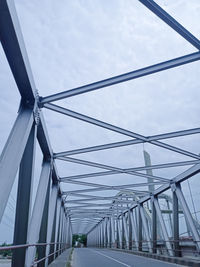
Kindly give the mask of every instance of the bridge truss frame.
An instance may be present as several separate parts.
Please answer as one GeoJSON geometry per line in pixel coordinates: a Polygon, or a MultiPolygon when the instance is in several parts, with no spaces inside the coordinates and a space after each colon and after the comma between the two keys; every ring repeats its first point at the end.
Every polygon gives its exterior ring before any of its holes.
{"type": "MultiPolygon", "coordinates": [[[[143,237],[145,236],[149,253],[157,253],[157,224],[159,223],[163,238],[166,251],[170,256],[179,256],[179,215],[180,206],[190,231],[198,253],[200,249],[200,236],[193,217],[181,189],[181,183],[200,172],[200,156],[189,151],[165,143],[161,140],[200,133],[200,128],[179,131],[151,136],[144,136],[139,134],[84,115],[51,103],[66,98],[100,89],[124,82],[200,60],[200,41],[158,5],[153,0],[138,0],[197,49],[198,51],[187,55],[107,79],[52,95],[40,98],[36,88],[13,0],[0,0],[0,40],[21,97],[21,102],[16,120],[3,150],[0,160],[0,221],[3,215],[17,172],[19,177],[17,199],[14,238],[14,245],[46,243],[45,249],[38,250],[39,259],[46,258],[39,266],[47,266],[58,254],[48,257],[52,253],[62,249],[66,244],[71,247],[73,225],[78,223],[85,218],[86,232],[88,239],[88,245],[102,247],[117,247],[133,249],[142,250],[143,237]],[[128,140],[57,153],[52,151],[42,111],[43,108],[113,131],[134,139],[128,140]],[[148,143],[192,158],[193,160],[125,169],[78,159],[69,156],[137,144],[148,143]],[[110,175],[119,173],[148,178],[146,183],[110,186],[79,181],[84,178],[110,175]],[[103,169],[102,173],[91,173],[82,175],[63,177],[59,177],[56,167],[55,160],[61,160],[103,169]],[[173,217],[173,240],[170,240],[158,199],[168,189],[172,189],[173,199],[172,211],[173,217]],[[33,174],[35,155],[35,146],[38,139],[43,155],[42,169],[34,205],[31,213],[31,196],[33,181],[33,174]],[[191,167],[177,176],[170,179],[154,176],[150,171],[154,169],[168,168],[187,165],[191,167]],[[69,191],[61,191],[60,183],[69,183],[93,187],[88,189],[69,191]],[[106,190],[116,190],[120,194],[108,197],[100,197],[84,194],[88,192],[104,191],[106,190]],[[160,187],[152,192],[137,190],[141,185],[153,186],[161,184],[160,187]],[[151,204],[151,225],[147,222],[145,205],[149,200],[151,204]],[[98,199],[112,201],[101,205],[94,202],[98,199]],[[66,198],[71,194],[80,198],[73,201],[66,198]],[[130,202],[128,197],[130,193],[138,197],[130,202]],[[79,205],[74,208],[65,206],[70,202],[79,205]],[[109,207],[102,210],[100,206],[109,207]],[[145,174],[140,172],[144,170],[148,172],[145,174]]],[[[13,252],[12,266],[34,266],[34,260],[36,252],[36,247],[16,248],[13,252]]]]}

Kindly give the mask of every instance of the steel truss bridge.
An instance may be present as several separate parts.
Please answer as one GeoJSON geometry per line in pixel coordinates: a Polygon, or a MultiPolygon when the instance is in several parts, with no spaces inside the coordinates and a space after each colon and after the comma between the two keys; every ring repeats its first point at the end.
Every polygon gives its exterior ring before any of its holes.
{"type": "Polygon", "coordinates": [[[198,51],[183,56],[96,82],[44,97],[40,97],[35,85],[13,1],[9,0],[0,0],[0,40],[21,97],[21,101],[17,117],[3,150],[0,160],[0,220],[4,213],[15,178],[18,171],[18,187],[13,247],[12,266],[46,266],[54,260],[65,248],[71,246],[73,230],[78,224],[82,224],[84,230],[81,234],[87,234],[88,246],[132,249],[133,250],[164,254],[172,257],[181,255],[181,240],[179,234],[179,214],[184,217],[190,234],[188,238],[193,247],[193,251],[199,256],[200,248],[200,240],[199,223],[192,215],[181,188],[181,183],[200,172],[200,156],[184,149],[165,143],[165,140],[200,133],[200,128],[191,129],[149,136],[145,136],[70,110],[52,103],[53,102],[104,88],[173,68],[200,60],[200,41],[158,5],[153,0],[138,0],[146,7],[186,40],[198,51]],[[43,115],[43,109],[47,109],[97,126],[124,135],[124,141],[100,145],[56,153],[52,150],[43,115]],[[125,169],[78,159],[70,157],[78,154],[111,149],[127,146],[133,146],[142,143],[149,143],[157,147],[175,152],[190,157],[188,161],[165,163],[151,166],[149,154],[144,151],[145,161],[144,166],[125,169]],[[147,182],[111,186],[99,184],[84,182],[84,178],[103,176],[113,175],[122,174],[145,178],[147,182]],[[57,171],[56,160],[60,160],[103,169],[101,172],[65,177],[60,177],[57,171]],[[40,145],[43,155],[42,169],[32,214],[30,210],[36,142],[40,145]],[[171,168],[180,166],[188,166],[187,170],[170,179],[153,175],[153,169],[171,168]],[[62,183],[67,183],[92,187],[87,189],[68,191],[62,191],[62,183]],[[114,190],[116,194],[109,196],[97,196],[94,192],[114,190]],[[164,213],[169,216],[171,231],[170,236],[164,218],[164,213]],[[162,199],[169,207],[163,211],[160,205],[162,199]],[[138,190],[143,186],[147,186],[149,190],[138,190]],[[172,197],[164,193],[171,189],[172,197]],[[75,196],[76,200],[68,200],[68,196],[75,196]],[[127,136],[132,139],[126,140],[127,136]],[[102,203],[97,201],[107,201],[102,203]]]}

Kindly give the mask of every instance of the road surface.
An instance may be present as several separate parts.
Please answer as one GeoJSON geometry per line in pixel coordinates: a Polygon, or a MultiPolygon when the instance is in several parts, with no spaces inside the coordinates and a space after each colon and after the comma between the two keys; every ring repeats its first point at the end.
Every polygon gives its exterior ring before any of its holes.
{"type": "Polygon", "coordinates": [[[148,258],[122,252],[114,251],[103,249],[78,248],[76,248],[75,250],[74,248],[73,256],[72,267],[125,267],[123,266],[130,267],[176,267],[181,266],[175,264],[164,262],[158,260],[150,259],[148,258]]]}
{"type": "Polygon", "coordinates": [[[11,267],[11,260],[5,259],[0,259],[0,267],[11,267]]]}

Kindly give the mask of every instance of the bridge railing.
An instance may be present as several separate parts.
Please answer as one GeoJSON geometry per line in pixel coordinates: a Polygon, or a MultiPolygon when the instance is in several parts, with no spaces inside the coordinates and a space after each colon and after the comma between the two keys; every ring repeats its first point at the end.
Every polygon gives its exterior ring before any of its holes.
{"type": "Polygon", "coordinates": [[[29,244],[13,245],[0,247],[0,252],[3,251],[16,251],[16,253],[20,253],[19,250],[22,249],[27,249],[31,247],[34,247],[38,249],[39,250],[41,247],[45,249],[46,251],[47,246],[53,247],[57,248],[50,253],[46,256],[43,255],[45,255],[43,252],[43,254],[38,251],[36,258],[34,260],[31,264],[30,266],[32,267],[37,266],[44,266],[44,262],[47,261],[49,265],[53,260],[54,260],[64,251],[71,246],[69,244],[58,242],[54,242],[52,243],[41,243],[29,244]],[[42,264],[42,265],[39,264],[43,263],[42,264]]]}

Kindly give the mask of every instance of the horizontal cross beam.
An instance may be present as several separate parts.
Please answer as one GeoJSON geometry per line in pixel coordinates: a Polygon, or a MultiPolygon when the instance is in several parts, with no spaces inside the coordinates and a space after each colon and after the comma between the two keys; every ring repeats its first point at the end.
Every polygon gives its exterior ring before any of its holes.
{"type": "Polygon", "coordinates": [[[173,151],[177,153],[198,159],[200,159],[200,156],[195,154],[176,147],[163,143],[159,141],[149,141],[145,136],[133,132],[107,123],[93,118],[76,112],[53,104],[45,104],[44,106],[49,109],[56,112],[75,118],[103,128],[134,138],[141,140],[143,142],[147,142],[157,146],[160,147],[173,151]]]}
{"type": "Polygon", "coordinates": [[[46,103],[55,101],[63,99],[92,91],[117,84],[145,76],[162,71],[176,67],[196,61],[200,60],[200,52],[190,54],[170,60],[153,65],[140,69],[130,72],[123,74],[110,78],[93,83],[72,89],[59,93],[44,97],[40,99],[41,105],[43,105],[46,103]]]}
{"type": "MultiPolygon", "coordinates": [[[[191,160],[193,161],[188,161],[176,162],[160,164],[148,166],[137,167],[125,169],[122,170],[129,172],[134,171],[140,171],[158,169],[167,168],[185,166],[190,165],[194,165],[200,163],[200,160],[191,160]]],[[[112,170],[114,171],[108,171],[92,173],[85,174],[79,175],[69,176],[65,177],[61,177],[60,180],[62,182],[66,182],[66,180],[72,180],[88,178],[102,176],[117,174],[120,172],[112,170]]]]}
{"type": "MultiPolygon", "coordinates": [[[[147,178],[149,178],[165,182],[166,182],[170,181],[166,178],[154,176],[137,172],[131,171],[127,171],[123,169],[111,166],[110,166],[103,164],[96,163],[88,161],[77,159],[69,157],[61,157],[56,159],[65,161],[79,164],[94,167],[99,168],[106,169],[119,172],[119,173],[123,173],[132,175],[147,178]]],[[[65,182],[64,179],[63,182],[65,182]]],[[[61,179],[60,181],[62,181],[61,179]]]]}
{"type": "MultiPolygon", "coordinates": [[[[54,153],[54,158],[79,154],[85,153],[98,151],[126,146],[142,143],[143,143],[143,141],[138,139],[134,139],[132,140],[128,140],[106,144],[89,147],[78,149],[67,151],[56,153],[54,153]]],[[[152,136],[148,136],[146,137],[149,142],[152,141],[154,141],[166,139],[173,138],[190,135],[197,134],[199,134],[200,132],[200,128],[192,128],[194,129],[190,129],[173,132],[156,135],[152,136]]]]}
{"type": "MultiPolygon", "coordinates": [[[[91,192],[108,190],[109,192],[109,190],[113,191],[111,190],[122,191],[119,188],[115,187],[109,187],[111,188],[105,187],[103,187],[101,188],[84,189],[77,190],[67,191],[63,191],[62,194],[64,195],[74,193],[78,193],[91,192]]],[[[144,194],[148,193],[148,191],[140,190],[124,189],[123,190],[124,192],[135,193],[143,195],[144,194]]]]}
{"type": "MultiPolygon", "coordinates": [[[[112,187],[121,189],[128,188],[139,187],[153,185],[161,185],[161,182],[155,182],[139,183],[132,184],[118,185],[111,185],[97,184],[93,183],[85,182],[74,180],[69,180],[65,181],[65,183],[76,184],[86,186],[88,186],[100,188],[105,188],[105,187],[113,189],[111,188],[114,188],[112,187]]],[[[165,182],[162,182],[162,184],[165,183],[165,182]]],[[[166,182],[168,183],[170,182],[168,181],[166,182]]]]}

